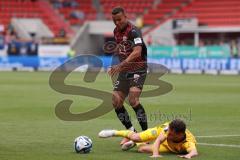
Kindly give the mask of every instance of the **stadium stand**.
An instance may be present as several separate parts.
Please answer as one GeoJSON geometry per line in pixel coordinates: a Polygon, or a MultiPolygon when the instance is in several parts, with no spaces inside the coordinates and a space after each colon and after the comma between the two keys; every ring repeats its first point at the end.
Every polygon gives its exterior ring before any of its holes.
{"type": "Polygon", "coordinates": [[[114,6],[123,6],[126,10],[130,19],[135,19],[138,15],[143,15],[144,25],[156,25],[162,20],[171,16],[174,18],[196,17],[199,21],[199,25],[218,26],[235,26],[240,25],[240,13],[238,12],[240,4],[240,0],[221,0],[217,1],[199,0],[195,0],[191,1],[187,0],[166,0],[158,1],[157,5],[155,0],[135,0],[131,1],[127,0],[116,1],[108,0],[99,0],[100,10],[94,5],[93,1],[86,0],[60,1],[56,0],[46,1],[37,1],[1,0],[0,3],[0,21],[6,29],[11,22],[11,18],[15,17],[32,18],[41,18],[47,25],[56,37],[62,29],[68,34],[73,33],[70,25],[82,25],[85,21],[97,19],[99,12],[103,13],[105,19],[110,20],[111,18],[111,11],[114,6]]]}
{"type": "MultiPolygon", "coordinates": [[[[92,5],[92,1],[86,0],[78,0],[74,1],[74,0],[70,2],[66,1],[61,2],[60,5],[55,7],[55,8],[59,10],[59,13],[63,15],[65,18],[65,19],[69,21],[71,25],[81,25],[86,21],[91,20],[95,20],[96,18],[97,13],[95,8],[92,5]]],[[[54,1],[53,4],[54,6],[54,1]]],[[[56,2],[55,3],[56,5],[56,2]]]]}
{"type": "Polygon", "coordinates": [[[216,1],[202,0],[195,0],[185,7],[181,9],[181,11],[177,13],[175,17],[180,18],[184,18],[195,17],[199,20],[199,25],[216,26],[239,26],[240,24],[240,11],[239,13],[240,7],[240,1],[238,0],[220,0],[216,1]]]}
{"type": "Polygon", "coordinates": [[[160,20],[162,20],[168,16],[169,15],[175,14],[176,12],[190,2],[188,1],[190,0],[162,0],[156,7],[152,7],[148,12],[148,13],[144,15],[144,24],[147,25],[153,25],[157,24],[160,20]]]}
{"type": "Polygon", "coordinates": [[[151,8],[154,0],[135,0],[131,1],[125,0],[118,1],[108,0],[102,0],[98,1],[100,2],[98,7],[94,7],[92,1],[86,0],[75,0],[76,4],[77,5],[71,5],[71,2],[68,6],[66,2],[64,6],[64,0],[59,6],[55,6],[63,16],[69,21],[71,25],[80,25],[89,20],[94,20],[98,19],[98,13],[99,15],[101,11],[104,16],[104,19],[110,20],[111,18],[111,9],[117,6],[121,6],[124,7],[130,19],[135,19],[137,15],[141,15],[145,12],[150,8],[151,8]]]}
{"type": "Polygon", "coordinates": [[[111,19],[111,11],[113,7],[120,6],[124,7],[127,13],[128,13],[128,17],[131,19],[134,19],[137,15],[141,15],[145,13],[149,9],[152,7],[153,3],[154,0],[135,0],[131,1],[127,0],[116,1],[108,0],[101,0],[101,4],[102,4],[104,10],[104,14],[106,18],[107,19],[111,19]]]}
{"type": "Polygon", "coordinates": [[[49,2],[45,1],[28,1],[10,0],[12,1],[6,0],[1,0],[0,3],[0,23],[2,23],[6,29],[7,28],[8,28],[12,18],[17,18],[15,17],[24,18],[40,18],[47,24],[50,29],[54,34],[56,36],[63,30],[68,34],[69,34],[73,33],[70,27],[58,14],[54,12],[52,6],[49,2]]]}

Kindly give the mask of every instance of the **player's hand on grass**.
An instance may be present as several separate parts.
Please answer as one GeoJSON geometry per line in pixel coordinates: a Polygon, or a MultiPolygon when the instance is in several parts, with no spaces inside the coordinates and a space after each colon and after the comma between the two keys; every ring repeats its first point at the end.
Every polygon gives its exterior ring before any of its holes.
{"type": "Polygon", "coordinates": [[[160,158],[164,156],[162,156],[158,154],[159,155],[153,155],[149,157],[151,158],[160,158]]]}
{"type": "Polygon", "coordinates": [[[187,155],[178,155],[178,157],[187,159],[191,159],[192,158],[191,155],[185,154],[187,155]]]}

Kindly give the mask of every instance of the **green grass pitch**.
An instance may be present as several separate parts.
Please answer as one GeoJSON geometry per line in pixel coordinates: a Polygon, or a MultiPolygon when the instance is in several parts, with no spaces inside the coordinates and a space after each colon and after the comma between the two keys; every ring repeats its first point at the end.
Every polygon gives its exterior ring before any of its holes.
{"type": "MultiPolygon", "coordinates": [[[[83,122],[71,122],[63,121],[57,118],[54,111],[56,103],[64,99],[74,99],[71,111],[75,113],[82,112],[95,108],[101,101],[96,99],[79,96],[64,95],[54,91],[49,87],[48,80],[50,72],[0,72],[0,160],[68,160],[91,159],[113,160],[136,159],[140,160],[150,159],[148,154],[143,154],[137,153],[136,148],[126,152],[121,151],[119,146],[120,138],[100,139],[96,136],[101,129],[124,129],[113,111],[99,118],[83,122]],[[73,149],[73,139],[80,135],[85,135],[90,137],[93,141],[93,151],[89,154],[76,154],[73,149]]],[[[175,117],[182,116],[186,121],[189,129],[197,136],[232,135],[237,135],[230,137],[207,137],[197,138],[199,143],[232,145],[230,146],[214,146],[198,145],[199,155],[195,160],[234,160],[239,159],[240,135],[240,76],[220,76],[198,75],[166,75],[161,78],[172,84],[174,89],[169,93],[158,97],[146,98],[142,98],[142,102],[149,117],[149,126],[153,126],[175,117]],[[160,115],[154,118],[149,116],[156,114],[160,115]]],[[[79,73],[73,73],[68,77],[67,82],[76,85],[82,85],[101,90],[111,92],[111,82],[107,74],[103,73],[99,75],[96,82],[91,85],[82,81],[83,74],[79,73]]],[[[139,126],[135,118],[135,114],[131,108],[127,106],[128,111],[132,117],[134,125],[139,131],[139,126]]],[[[164,154],[164,160],[172,160],[179,159],[176,155],[164,154]]],[[[146,85],[145,89],[149,89],[146,85]]]]}

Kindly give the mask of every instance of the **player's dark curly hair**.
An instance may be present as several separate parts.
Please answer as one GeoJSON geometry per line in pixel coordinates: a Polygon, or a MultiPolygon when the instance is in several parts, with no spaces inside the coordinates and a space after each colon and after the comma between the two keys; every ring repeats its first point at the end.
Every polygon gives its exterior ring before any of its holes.
{"type": "Polygon", "coordinates": [[[176,132],[177,133],[185,133],[186,127],[186,126],[185,122],[180,119],[176,119],[174,120],[169,124],[169,128],[176,132]]]}
{"type": "Polygon", "coordinates": [[[113,7],[112,14],[113,15],[115,15],[119,13],[123,13],[124,15],[125,12],[123,8],[119,6],[114,8],[113,7]]]}

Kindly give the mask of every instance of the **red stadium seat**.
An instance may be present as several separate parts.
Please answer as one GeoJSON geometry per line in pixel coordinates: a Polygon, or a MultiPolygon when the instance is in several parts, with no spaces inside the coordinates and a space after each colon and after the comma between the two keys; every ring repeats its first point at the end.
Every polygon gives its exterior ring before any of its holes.
{"type": "Polygon", "coordinates": [[[238,0],[220,0],[216,1],[202,0],[194,0],[196,1],[192,1],[192,3],[183,9],[182,10],[182,11],[177,14],[177,17],[181,18],[187,15],[194,15],[194,17],[198,18],[200,24],[202,24],[210,26],[232,26],[230,25],[236,26],[240,26],[240,22],[239,20],[240,14],[239,9],[240,11],[240,1],[238,0]]]}
{"type": "Polygon", "coordinates": [[[77,0],[78,4],[79,2],[79,7],[73,8],[75,7],[65,7],[58,9],[59,13],[63,15],[68,22],[72,25],[81,25],[85,22],[83,21],[91,20],[95,20],[96,18],[96,10],[92,5],[92,1],[88,0],[77,0]],[[85,16],[84,20],[74,19],[76,18],[71,18],[70,15],[73,11],[79,11],[83,12],[85,16]]]}
{"type": "Polygon", "coordinates": [[[153,25],[160,20],[165,19],[167,15],[171,14],[176,10],[181,8],[183,3],[184,3],[188,0],[162,0],[162,2],[158,4],[156,8],[153,8],[149,9],[148,14],[147,13],[144,17],[144,24],[147,25],[153,25]]]}
{"type": "Polygon", "coordinates": [[[0,23],[2,23],[7,26],[10,22],[12,17],[27,18],[40,18],[44,21],[56,36],[59,33],[60,29],[64,29],[67,33],[71,34],[72,32],[71,28],[61,19],[59,15],[56,14],[49,3],[45,1],[36,1],[38,2],[27,1],[21,2],[23,1],[17,1],[1,0],[0,3],[0,23]]]}
{"type": "Polygon", "coordinates": [[[122,6],[126,11],[129,18],[133,20],[134,19],[137,17],[135,16],[140,14],[143,15],[144,10],[147,10],[151,8],[153,3],[153,0],[131,0],[133,1],[125,0],[118,1],[106,0],[100,0],[101,3],[103,7],[105,16],[107,19],[111,19],[111,12],[114,7],[118,6],[122,6]]]}

